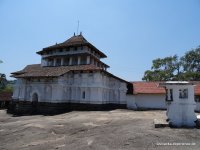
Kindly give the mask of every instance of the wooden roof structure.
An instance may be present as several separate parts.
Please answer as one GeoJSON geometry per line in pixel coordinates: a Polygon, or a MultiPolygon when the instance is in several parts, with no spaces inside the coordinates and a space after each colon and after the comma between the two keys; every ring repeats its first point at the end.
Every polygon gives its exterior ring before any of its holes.
{"type": "Polygon", "coordinates": [[[87,46],[94,50],[95,52],[99,54],[101,58],[105,58],[107,57],[104,53],[99,50],[93,45],[84,38],[82,34],[78,35],[75,35],[70,38],[67,40],[61,43],[56,44],[42,49],[42,50],[37,52],[37,54],[43,55],[42,54],[45,52],[55,49],[66,48],[74,46],[87,46]]]}
{"type": "Polygon", "coordinates": [[[98,71],[103,72],[109,76],[119,80],[126,83],[131,84],[131,83],[116,76],[112,74],[101,68],[94,65],[85,65],[67,66],[60,66],[42,67],[41,64],[35,64],[31,65],[27,65],[23,70],[11,73],[12,74],[11,77],[20,78],[30,78],[53,77],[58,77],[63,75],[71,71],[98,71]]]}
{"type": "Polygon", "coordinates": [[[101,68],[94,65],[85,65],[67,66],[60,66],[42,67],[41,64],[35,64],[31,65],[27,65],[23,70],[11,73],[12,75],[12,77],[19,78],[39,77],[57,77],[62,75],[70,71],[89,71],[102,70],[101,68]]]}

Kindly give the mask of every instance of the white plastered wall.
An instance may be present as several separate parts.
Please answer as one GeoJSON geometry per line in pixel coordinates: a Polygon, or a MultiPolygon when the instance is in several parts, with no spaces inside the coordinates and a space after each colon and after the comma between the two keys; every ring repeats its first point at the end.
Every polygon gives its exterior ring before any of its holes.
{"type": "Polygon", "coordinates": [[[164,94],[136,94],[138,95],[128,96],[127,97],[127,108],[132,109],[166,109],[165,96],[164,94]]]}
{"type": "Polygon", "coordinates": [[[111,77],[106,74],[102,72],[97,72],[93,73],[69,73],[55,79],[47,81],[44,79],[34,79],[30,81],[23,79],[18,79],[14,87],[13,99],[17,99],[21,100],[32,101],[32,94],[37,93],[39,102],[63,103],[67,102],[78,103],[102,104],[112,103],[115,104],[126,104],[126,92],[127,90],[126,83],[122,81],[115,78],[111,77]],[[82,94],[85,93],[85,96],[82,94]]]}

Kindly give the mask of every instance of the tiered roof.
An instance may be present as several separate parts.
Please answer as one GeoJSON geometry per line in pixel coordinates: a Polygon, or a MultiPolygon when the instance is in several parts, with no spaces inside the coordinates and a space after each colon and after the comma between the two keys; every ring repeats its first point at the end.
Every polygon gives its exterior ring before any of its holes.
{"type": "Polygon", "coordinates": [[[126,83],[130,84],[131,83],[126,81],[108,72],[101,68],[94,65],[83,65],[71,66],[67,66],[49,67],[43,67],[39,64],[32,64],[34,65],[29,65],[24,68],[23,70],[11,73],[12,74],[11,77],[20,78],[30,78],[53,77],[58,77],[63,75],[71,71],[99,71],[103,72],[109,76],[119,80],[126,83]]]}
{"type": "Polygon", "coordinates": [[[39,54],[43,54],[45,52],[53,49],[66,48],[73,46],[87,46],[91,48],[97,53],[99,54],[101,58],[105,58],[107,57],[104,53],[99,50],[85,39],[82,35],[82,34],[78,35],[75,35],[62,43],[57,44],[44,48],[40,51],[36,53],[39,54]]]}
{"type": "Polygon", "coordinates": [[[11,73],[13,74],[12,77],[21,78],[39,77],[57,77],[62,75],[70,71],[89,71],[102,70],[101,68],[94,65],[84,65],[70,66],[66,66],[48,67],[43,67],[39,64],[32,64],[34,65],[30,65],[26,66],[23,70],[16,72],[11,73]]]}
{"type": "MultiPolygon", "coordinates": [[[[23,70],[11,73],[12,75],[10,76],[17,78],[38,78],[57,77],[61,76],[71,71],[94,71],[94,72],[98,71],[103,72],[107,75],[114,78],[131,85],[132,87],[131,83],[124,80],[108,72],[104,69],[95,65],[91,64],[86,65],[58,66],[41,66],[41,64],[32,64],[34,65],[29,65],[24,68],[23,70]]],[[[82,35],[82,34],[78,35],[75,35],[62,43],[56,44],[42,49],[41,51],[37,52],[38,54],[43,55],[45,52],[50,51],[56,49],[66,48],[76,46],[87,46],[91,48],[93,50],[100,55],[100,59],[101,58],[107,57],[104,53],[99,50],[85,39],[82,35]]],[[[108,67],[108,65],[104,64],[102,61],[101,63],[108,67]]],[[[54,57],[56,56],[55,54],[54,57]]]]}

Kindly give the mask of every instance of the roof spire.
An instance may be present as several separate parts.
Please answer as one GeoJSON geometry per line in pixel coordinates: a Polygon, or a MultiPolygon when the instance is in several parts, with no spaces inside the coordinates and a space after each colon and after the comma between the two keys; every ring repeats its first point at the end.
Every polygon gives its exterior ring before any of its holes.
{"type": "Polygon", "coordinates": [[[82,31],[81,30],[80,35],[82,35],[82,31]]]}
{"type": "Polygon", "coordinates": [[[74,35],[75,37],[75,33],[74,31],[74,35]]]}
{"type": "Polygon", "coordinates": [[[78,19],[77,30],[77,34],[78,36],[79,26],[79,21],[78,19]]]}

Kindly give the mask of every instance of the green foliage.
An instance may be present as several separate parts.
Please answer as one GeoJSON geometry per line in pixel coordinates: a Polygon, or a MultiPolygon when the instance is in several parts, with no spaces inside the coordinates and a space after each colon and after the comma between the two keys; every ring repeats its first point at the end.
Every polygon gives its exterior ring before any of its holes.
{"type": "Polygon", "coordinates": [[[149,70],[145,71],[144,76],[142,79],[148,81],[162,81],[179,80],[198,81],[200,81],[200,47],[195,48],[197,49],[193,49],[185,53],[184,57],[183,55],[179,60],[177,55],[172,56],[163,58],[158,58],[152,61],[152,65],[151,70],[149,70]]]}
{"type": "Polygon", "coordinates": [[[0,89],[4,89],[5,88],[7,83],[6,76],[5,74],[1,74],[0,72],[0,89]]]}
{"type": "Polygon", "coordinates": [[[176,72],[179,72],[179,66],[178,57],[177,55],[173,55],[175,56],[166,57],[162,59],[160,58],[158,58],[152,61],[153,64],[152,65],[151,70],[149,70],[145,71],[144,75],[143,80],[150,81],[164,81],[173,80],[175,71],[176,72]]]}
{"type": "MultiPolygon", "coordinates": [[[[6,75],[2,73],[0,73],[0,92],[4,90],[8,91],[6,90],[10,91],[11,90],[12,91],[11,87],[7,87],[7,84],[6,75]]],[[[1,61],[0,59],[0,63],[3,63],[2,59],[1,61]]]]}
{"type": "Polygon", "coordinates": [[[190,80],[194,81],[196,80],[200,80],[200,47],[199,47],[195,49],[193,49],[190,51],[186,52],[184,56],[182,57],[181,57],[180,61],[182,65],[183,69],[183,73],[185,74],[184,78],[186,79],[184,80],[190,80]]]}
{"type": "Polygon", "coordinates": [[[0,89],[0,92],[13,92],[13,86],[10,84],[9,84],[4,87],[6,88],[0,89]]]}

